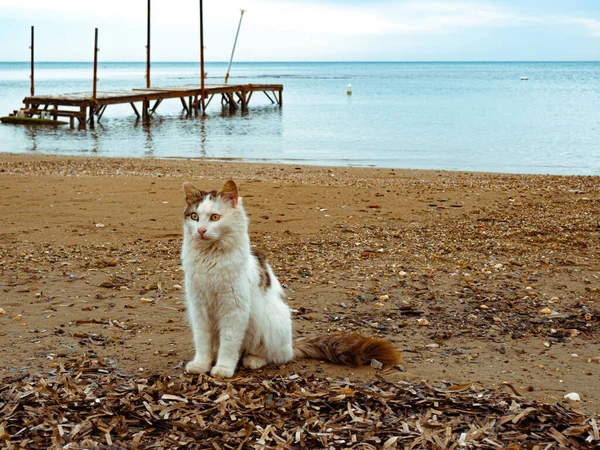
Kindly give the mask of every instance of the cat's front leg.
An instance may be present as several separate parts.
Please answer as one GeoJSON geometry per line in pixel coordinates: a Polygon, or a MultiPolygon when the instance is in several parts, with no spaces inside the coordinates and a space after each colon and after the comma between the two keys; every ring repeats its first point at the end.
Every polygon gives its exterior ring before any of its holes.
{"type": "Polygon", "coordinates": [[[236,311],[222,316],[220,322],[220,342],[216,364],[211,371],[211,375],[226,378],[232,377],[240,357],[242,343],[248,326],[249,316],[248,311],[236,311]]]}
{"type": "Polygon", "coordinates": [[[195,355],[193,360],[186,365],[186,372],[193,374],[206,373],[210,371],[214,360],[212,344],[212,336],[208,320],[205,313],[202,309],[195,307],[191,307],[189,315],[194,339],[195,355]]]}

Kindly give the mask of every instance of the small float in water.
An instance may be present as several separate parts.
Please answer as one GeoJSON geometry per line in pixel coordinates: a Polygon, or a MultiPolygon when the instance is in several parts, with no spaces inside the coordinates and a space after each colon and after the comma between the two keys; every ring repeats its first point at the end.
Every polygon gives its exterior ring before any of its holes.
{"type": "Polygon", "coordinates": [[[528,77],[521,77],[520,80],[523,81],[529,80],[528,79],[528,77]]]}

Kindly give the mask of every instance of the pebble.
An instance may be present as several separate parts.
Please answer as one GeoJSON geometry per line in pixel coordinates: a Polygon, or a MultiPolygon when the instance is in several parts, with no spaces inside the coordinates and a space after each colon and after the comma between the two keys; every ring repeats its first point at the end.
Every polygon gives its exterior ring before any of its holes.
{"type": "Polygon", "coordinates": [[[0,315],[3,315],[8,313],[2,308],[0,308],[0,315]]]}
{"type": "Polygon", "coordinates": [[[94,225],[98,228],[102,228],[106,226],[105,225],[101,223],[98,223],[94,225]]]}
{"type": "Polygon", "coordinates": [[[428,326],[430,323],[427,319],[423,318],[421,318],[417,320],[417,325],[420,326],[428,326]]]}
{"type": "Polygon", "coordinates": [[[596,363],[596,364],[600,364],[600,357],[594,357],[590,359],[589,362],[596,363]]]}
{"type": "Polygon", "coordinates": [[[494,267],[496,269],[501,269],[503,266],[503,264],[499,263],[497,264],[495,264],[494,267]]]}
{"type": "Polygon", "coordinates": [[[383,368],[383,364],[379,361],[375,359],[372,359],[370,363],[370,366],[373,368],[378,370],[379,369],[383,368]]]}
{"type": "Polygon", "coordinates": [[[545,308],[539,311],[541,312],[539,313],[547,315],[549,314],[552,314],[552,310],[549,308],[545,308]]]}
{"type": "Polygon", "coordinates": [[[564,395],[564,397],[565,399],[575,401],[581,401],[580,395],[578,393],[574,392],[564,395]]]}

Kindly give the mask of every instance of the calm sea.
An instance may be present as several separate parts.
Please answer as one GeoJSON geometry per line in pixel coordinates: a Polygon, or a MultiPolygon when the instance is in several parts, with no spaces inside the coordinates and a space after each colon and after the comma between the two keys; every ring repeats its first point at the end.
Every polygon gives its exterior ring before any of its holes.
{"type": "MultiPolygon", "coordinates": [[[[275,107],[261,92],[253,95],[248,114],[230,114],[214,99],[205,118],[184,118],[178,99],[163,102],[150,125],[137,121],[129,105],[109,106],[99,126],[86,130],[0,125],[0,151],[21,153],[145,157],[235,158],[244,160],[294,163],[530,173],[575,174],[600,174],[600,63],[238,63],[233,65],[230,83],[280,83],[284,85],[283,108],[275,107]],[[353,85],[353,96],[345,94],[348,82],[353,85]]],[[[36,68],[36,94],[91,92],[92,67],[90,63],[37,63],[36,68]]],[[[29,94],[29,63],[0,63],[0,117],[20,107],[23,97],[29,94]]],[[[99,65],[98,90],[128,89],[145,86],[145,63],[104,63],[99,65]]],[[[198,83],[198,63],[153,63],[151,84],[158,86],[198,83]]],[[[221,83],[226,70],[225,63],[207,63],[208,83],[221,83]]]]}

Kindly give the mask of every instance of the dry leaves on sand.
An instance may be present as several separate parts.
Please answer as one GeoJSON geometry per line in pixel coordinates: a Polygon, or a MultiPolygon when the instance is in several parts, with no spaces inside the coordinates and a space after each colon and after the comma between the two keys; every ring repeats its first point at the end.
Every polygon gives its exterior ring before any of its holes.
{"type": "Polygon", "coordinates": [[[151,448],[155,449],[194,448],[234,449],[239,448],[365,448],[448,449],[463,448],[496,449],[590,448],[599,444],[598,417],[563,406],[527,401],[504,392],[485,390],[469,385],[436,388],[426,384],[376,382],[364,383],[296,376],[279,376],[268,379],[246,374],[229,381],[216,380],[206,376],[174,375],[170,377],[136,377],[120,373],[102,360],[71,359],[46,376],[25,375],[5,379],[0,390],[0,439],[4,448],[151,448]]]}

